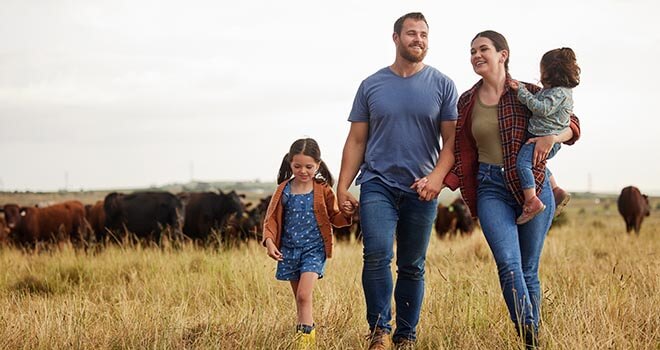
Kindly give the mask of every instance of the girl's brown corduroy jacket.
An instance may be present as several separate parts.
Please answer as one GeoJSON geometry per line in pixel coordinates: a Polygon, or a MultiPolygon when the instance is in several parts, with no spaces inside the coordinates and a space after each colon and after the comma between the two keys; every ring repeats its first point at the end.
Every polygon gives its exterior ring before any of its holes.
{"type": "MultiPolygon", "coordinates": [[[[314,195],[314,213],[324,242],[326,257],[330,258],[332,255],[333,240],[332,235],[332,227],[342,227],[351,225],[351,218],[347,218],[340,212],[336,197],[331,187],[326,184],[314,181],[313,189],[314,195]]],[[[265,247],[266,238],[271,238],[278,249],[280,248],[283,225],[283,206],[281,198],[284,189],[286,185],[292,179],[290,179],[279,184],[270,201],[264,221],[262,243],[265,247]]]]}

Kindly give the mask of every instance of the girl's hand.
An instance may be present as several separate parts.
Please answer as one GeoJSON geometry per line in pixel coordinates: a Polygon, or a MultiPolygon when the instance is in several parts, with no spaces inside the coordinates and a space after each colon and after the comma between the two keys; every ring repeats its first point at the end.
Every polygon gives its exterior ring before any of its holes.
{"type": "Polygon", "coordinates": [[[342,205],[341,210],[343,214],[347,217],[351,217],[355,212],[356,211],[356,207],[349,201],[347,199],[342,205]]]}
{"type": "Polygon", "coordinates": [[[509,81],[509,85],[512,89],[517,91],[519,88],[519,83],[518,81],[514,79],[510,79],[509,81]]]}
{"type": "Polygon", "coordinates": [[[283,260],[283,256],[279,250],[277,248],[273,241],[269,237],[266,241],[267,252],[268,256],[277,261],[281,261],[283,260]]]}
{"type": "Polygon", "coordinates": [[[531,138],[525,143],[535,143],[535,146],[533,156],[533,165],[536,165],[546,159],[548,155],[556,140],[556,135],[545,135],[547,136],[535,137],[531,138]]]}
{"type": "Polygon", "coordinates": [[[344,216],[349,216],[353,214],[359,205],[358,201],[350,192],[346,191],[338,191],[337,195],[337,199],[340,204],[340,210],[344,216]],[[346,205],[350,203],[350,207],[346,205]]]}

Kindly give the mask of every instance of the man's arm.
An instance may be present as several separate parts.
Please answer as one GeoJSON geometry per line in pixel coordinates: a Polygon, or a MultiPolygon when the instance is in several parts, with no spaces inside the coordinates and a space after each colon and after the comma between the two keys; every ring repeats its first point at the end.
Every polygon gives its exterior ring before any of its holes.
{"type": "Polygon", "coordinates": [[[358,207],[358,202],[354,196],[348,191],[360,168],[363,162],[367,143],[369,126],[368,122],[352,122],[344,147],[342,155],[341,167],[337,187],[337,197],[339,206],[344,212],[343,205],[348,200],[354,207],[358,207]]]}
{"type": "Polygon", "coordinates": [[[441,121],[440,132],[442,138],[443,144],[440,152],[438,161],[433,171],[426,177],[425,184],[418,181],[411,187],[417,189],[420,199],[425,200],[431,200],[437,197],[444,185],[443,182],[445,177],[453,167],[455,159],[454,154],[454,148],[456,125],[456,121],[441,121]]]}

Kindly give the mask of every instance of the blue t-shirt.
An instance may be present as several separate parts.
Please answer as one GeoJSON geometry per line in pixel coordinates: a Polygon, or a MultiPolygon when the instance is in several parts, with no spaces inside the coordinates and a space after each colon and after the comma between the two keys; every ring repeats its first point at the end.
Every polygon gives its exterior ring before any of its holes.
{"type": "Polygon", "coordinates": [[[383,68],[363,81],[358,90],[348,120],[352,122],[369,122],[369,131],[364,160],[356,181],[358,185],[377,177],[392,187],[411,192],[415,192],[410,187],[415,179],[428,175],[435,167],[440,150],[440,122],[456,120],[458,115],[456,107],[458,96],[454,82],[448,77],[434,68],[428,65],[414,75],[404,78],[395,74],[389,67],[383,68]]]}

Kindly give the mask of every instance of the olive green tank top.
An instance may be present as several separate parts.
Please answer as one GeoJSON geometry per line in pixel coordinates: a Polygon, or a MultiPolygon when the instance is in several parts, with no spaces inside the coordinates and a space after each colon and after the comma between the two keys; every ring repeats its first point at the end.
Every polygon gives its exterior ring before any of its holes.
{"type": "Polygon", "coordinates": [[[503,155],[497,113],[497,105],[489,106],[482,103],[478,97],[477,98],[472,111],[472,126],[471,130],[478,150],[478,158],[479,162],[496,165],[503,165],[503,155]]]}

